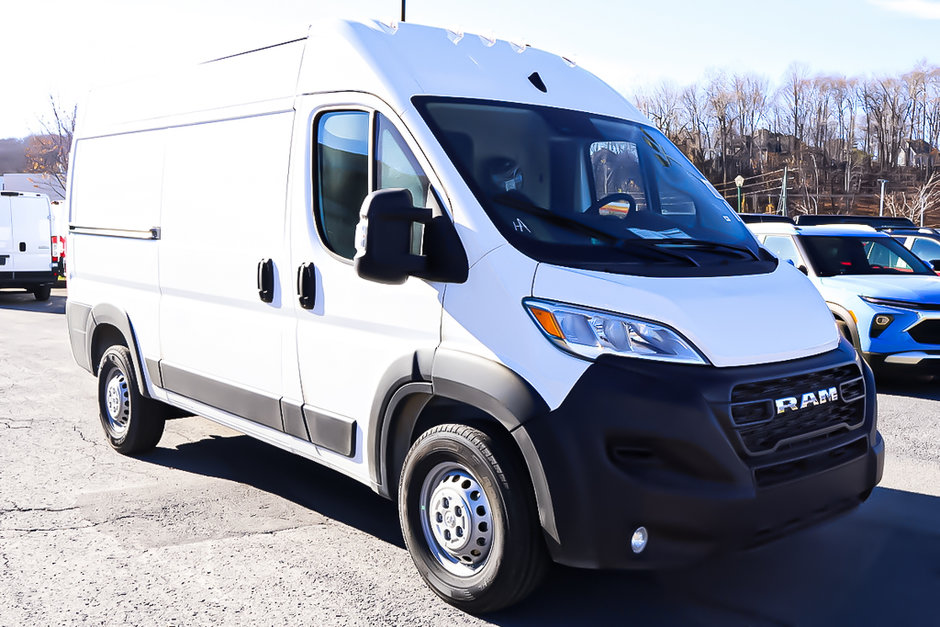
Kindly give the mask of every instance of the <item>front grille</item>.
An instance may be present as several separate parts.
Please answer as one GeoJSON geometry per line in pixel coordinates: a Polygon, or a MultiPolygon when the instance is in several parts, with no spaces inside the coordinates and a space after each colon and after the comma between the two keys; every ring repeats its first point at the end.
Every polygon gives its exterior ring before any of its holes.
{"type": "Polygon", "coordinates": [[[920,322],[910,329],[908,333],[916,342],[926,344],[940,344],[940,319],[928,319],[920,322]]]}
{"type": "Polygon", "coordinates": [[[795,479],[826,470],[855,459],[866,454],[868,450],[868,445],[865,436],[852,442],[818,454],[756,469],[755,474],[756,483],[760,487],[767,487],[780,484],[795,479]]]}
{"type": "Polygon", "coordinates": [[[762,455],[798,445],[844,428],[851,429],[861,425],[864,420],[864,402],[865,388],[860,370],[854,363],[838,367],[794,376],[737,385],[732,392],[731,416],[733,429],[748,455],[762,455]],[[777,412],[776,400],[793,398],[801,409],[786,409],[781,413],[777,412]],[[837,390],[837,399],[825,399],[820,390],[837,390]],[[813,394],[804,404],[803,394],[813,394]]]}

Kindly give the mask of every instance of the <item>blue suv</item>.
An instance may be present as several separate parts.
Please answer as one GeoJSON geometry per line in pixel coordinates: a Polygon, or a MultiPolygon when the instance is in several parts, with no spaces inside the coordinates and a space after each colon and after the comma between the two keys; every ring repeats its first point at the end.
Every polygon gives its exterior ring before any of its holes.
{"type": "Polygon", "coordinates": [[[800,226],[770,223],[748,225],[763,246],[780,259],[791,263],[806,274],[823,295],[843,335],[851,341],[874,369],[914,369],[940,374],[940,279],[930,266],[889,235],[866,226],[852,225],[800,226]]]}

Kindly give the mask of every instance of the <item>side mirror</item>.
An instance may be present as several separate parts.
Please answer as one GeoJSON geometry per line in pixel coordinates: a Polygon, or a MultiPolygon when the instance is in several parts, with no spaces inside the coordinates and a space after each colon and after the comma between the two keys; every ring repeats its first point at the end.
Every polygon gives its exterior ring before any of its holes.
{"type": "Polygon", "coordinates": [[[934,271],[940,272],[940,259],[933,259],[928,262],[934,271]]]}
{"type": "Polygon", "coordinates": [[[410,190],[402,189],[385,189],[370,193],[363,201],[355,239],[357,251],[354,260],[357,273],[362,278],[386,284],[402,284],[410,275],[432,281],[461,283],[466,281],[469,271],[467,257],[453,224],[442,209],[435,193],[431,191],[431,208],[415,208],[410,190]],[[417,237],[422,241],[412,242],[417,237]],[[415,224],[424,226],[416,229],[415,224]]]}

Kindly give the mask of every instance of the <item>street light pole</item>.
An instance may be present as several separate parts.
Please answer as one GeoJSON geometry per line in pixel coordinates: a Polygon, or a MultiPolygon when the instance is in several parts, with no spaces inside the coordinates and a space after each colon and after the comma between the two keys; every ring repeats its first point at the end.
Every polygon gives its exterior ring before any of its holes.
{"type": "Polygon", "coordinates": [[[885,185],[887,181],[886,179],[878,179],[878,181],[881,185],[880,199],[879,206],[879,216],[883,216],[884,201],[884,197],[885,185]]]}
{"type": "Polygon", "coordinates": [[[405,23],[406,19],[406,0],[402,0],[401,5],[401,16],[400,21],[405,23]]]}
{"type": "Polygon", "coordinates": [[[734,181],[737,187],[737,212],[740,213],[742,204],[742,188],[744,181],[743,176],[739,175],[734,179],[734,181]]]}

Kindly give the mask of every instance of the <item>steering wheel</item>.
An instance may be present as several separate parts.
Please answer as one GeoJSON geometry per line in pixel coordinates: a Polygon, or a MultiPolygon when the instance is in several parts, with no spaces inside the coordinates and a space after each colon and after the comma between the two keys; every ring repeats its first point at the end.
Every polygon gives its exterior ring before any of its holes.
{"type": "Polygon", "coordinates": [[[606,195],[594,201],[584,212],[586,214],[599,214],[599,209],[612,202],[619,201],[626,201],[629,205],[629,212],[635,211],[637,207],[637,203],[634,197],[628,193],[624,192],[615,192],[606,195]]]}

